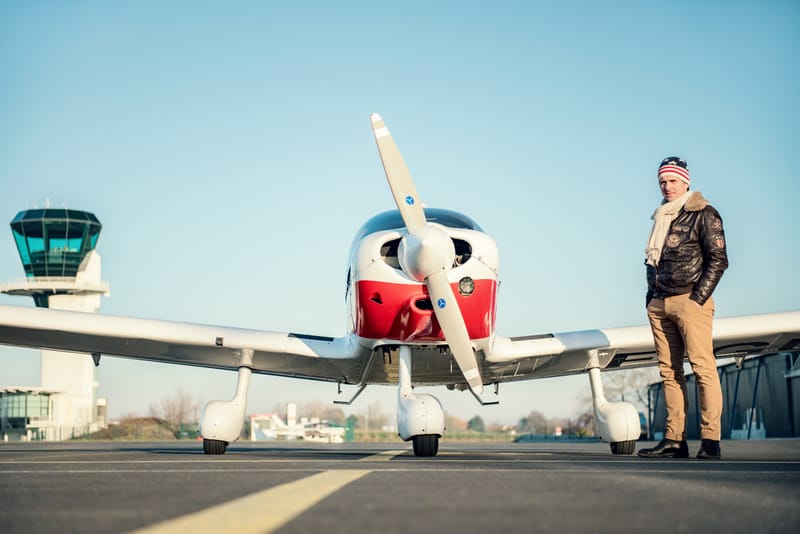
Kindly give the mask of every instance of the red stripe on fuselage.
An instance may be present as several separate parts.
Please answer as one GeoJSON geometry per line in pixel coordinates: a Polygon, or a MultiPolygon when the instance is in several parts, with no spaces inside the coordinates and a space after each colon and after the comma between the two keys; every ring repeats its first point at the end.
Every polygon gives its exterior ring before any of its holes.
{"type": "MultiPolygon", "coordinates": [[[[357,302],[355,322],[355,333],[362,338],[377,339],[389,339],[401,341],[443,341],[444,337],[432,309],[420,309],[418,302],[429,298],[427,288],[420,284],[402,284],[365,280],[356,283],[356,296],[357,302]]],[[[496,312],[497,281],[492,279],[474,280],[474,292],[469,296],[460,295],[456,282],[451,284],[467,328],[470,339],[480,339],[489,337],[492,333],[496,312]]]]}

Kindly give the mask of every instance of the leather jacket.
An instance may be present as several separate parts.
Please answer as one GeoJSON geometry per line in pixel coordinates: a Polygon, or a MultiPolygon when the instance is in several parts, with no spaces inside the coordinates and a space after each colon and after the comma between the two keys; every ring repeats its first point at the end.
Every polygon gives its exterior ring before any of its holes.
{"type": "Polygon", "coordinates": [[[709,299],[728,265],[724,232],[721,217],[715,208],[698,192],[694,192],[671,224],[657,267],[647,264],[647,276],[648,288],[646,301],[649,305],[651,299],[691,293],[690,299],[702,305],[709,299]]]}

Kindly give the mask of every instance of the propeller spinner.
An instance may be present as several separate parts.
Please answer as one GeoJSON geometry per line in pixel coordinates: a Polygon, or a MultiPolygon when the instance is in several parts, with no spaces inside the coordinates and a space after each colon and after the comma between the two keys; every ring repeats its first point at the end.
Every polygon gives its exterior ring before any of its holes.
{"type": "Polygon", "coordinates": [[[402,238],[398,251],[400,266],[407,275],[416,280],[425,283],[433,305],[434,312],[457,364],[470,388],[477,394],[483,393],[483,385],[479,365],[454,293],[447,278],[447,271],[452,268],[455,255],[453,242],[442,228],[428,223],[412,177],[389,131],[378,114],[373,114],[371,118],[372,128],[390,188],[408,233],[402,238]]]}

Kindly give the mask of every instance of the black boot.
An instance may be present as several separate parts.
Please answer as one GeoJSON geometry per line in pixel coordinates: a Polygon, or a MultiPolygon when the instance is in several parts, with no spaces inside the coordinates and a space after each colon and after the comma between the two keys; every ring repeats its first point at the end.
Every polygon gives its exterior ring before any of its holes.
{"type": "Polygon", "coordinates": [[[675,441],[667,439],[663,439],[653,448],[639,450],[638,455],[647,458],[689,458],[688,446],[685,440],[679,441],[675,441]]]}
{"type": "Polygon", "coordinates": [[[721,452],[718,440],[705,439],[701,439],[701,446],[698,452],[696,457],[699,459],[721,459],[721,452]]]}

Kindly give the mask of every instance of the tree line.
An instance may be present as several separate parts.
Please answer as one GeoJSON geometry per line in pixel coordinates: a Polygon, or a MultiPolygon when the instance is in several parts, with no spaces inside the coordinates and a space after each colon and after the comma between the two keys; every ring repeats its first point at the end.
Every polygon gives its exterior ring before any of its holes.
{"type": "MultiPolygon", "coordinates": [[[[518,434],[531,434],[550,435],[560,433],[564,435],[593,436],[594,418],[590,393],[587,385],[587,391],[579,401],[583,408],[572,417],[548,417],[538,410],[532,410],[513,425],[487,424],[479,414],[465,422],[451,415],[446,415],[446,425],[449,430],[475,432],[514,432],[518,434]]],[[[376,432],[393,428],[395,424],[394,413],[386,413],[384,405],[378,402],[369,403],[358,413],[346,414],[342,408],[329,402],[314,401],[298,404],[297,416],[312,418],[342,426],[350,426],[364,432],[376,432]]],[[[611,401],[625,401],[633,403],[641,411],[645,411],[647,385],[659,379],[654,367],[633,370],[607,372],[602,375],[607,399],[611,401]]],[[[163,420],[165,425],[176,432],[186,427],[187,423],[199,422],[200,402],[184,390],[179,389],[172,395],[149,407],[148,416],[163,420]]],[[[276,403],[271,411],[285,419],[287,404],[276,403]]]]}

